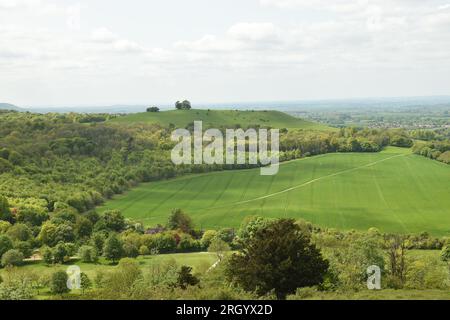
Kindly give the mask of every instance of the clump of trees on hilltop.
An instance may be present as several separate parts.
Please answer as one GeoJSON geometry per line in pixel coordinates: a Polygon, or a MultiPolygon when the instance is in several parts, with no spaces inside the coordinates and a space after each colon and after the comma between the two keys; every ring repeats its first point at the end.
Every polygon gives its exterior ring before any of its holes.
{"type": "Polygon", "coordinates": [[[160,111],[160,109],[158,107],[154,106],[150,107],[149,107],[145,110],[148,112],[150,112],[155,113],[160,111]]]}
{"type": "Polygon", "coordinates": [[[179,110],[190,110],[191,108],[191,103],[187,100],[183,100],[185,101],[177,101],[175,104],[176,109],[179,110]]]}

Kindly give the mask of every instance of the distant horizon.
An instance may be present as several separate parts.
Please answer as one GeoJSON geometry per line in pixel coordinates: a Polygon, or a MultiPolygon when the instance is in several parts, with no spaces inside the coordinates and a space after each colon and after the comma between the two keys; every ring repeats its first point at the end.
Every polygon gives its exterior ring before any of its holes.
{"type": "MultiPolygon", "coordinates": [[[[313,104],[324,103],[362,102],[366,103],[375,102],[407,102],[411,100],[430,100],[436,99],[441,101],[434,101],[438,103],[446,102],[450,103],[450,94],[446,95],[412,96],[385,96],[363,97],[334,98],[312,99],[272,100],[261,100],[225,101],[202,101],[198,102],[190,100],[194,108],[197,107],[219,106],[246,105],[253,106],[261,104],[261,106],[273,104],[281,104],[285,105],[290,104],[305,104],[309,103],[313,104]]],[[[170,108],[175,104],[176,100],[172,102],[136,103],[116,103],[94,104],[70,104],[52,105],[48,104],[30,105],[22,105],[9,101],[0,101],[0,103],[10,104],[23,109],[44,109],[89,108],[126,107],[134,107],[157,106],[170,108]]],[[[188,100],[190,98],[182,98],[188,100]]],[[[426,101],[430,103],[433,101],[426,101]]]]}

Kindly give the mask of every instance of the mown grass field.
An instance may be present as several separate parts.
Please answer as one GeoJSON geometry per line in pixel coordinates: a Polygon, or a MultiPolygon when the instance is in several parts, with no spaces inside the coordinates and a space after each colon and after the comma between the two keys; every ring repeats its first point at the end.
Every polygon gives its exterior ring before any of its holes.
{"type": "Polygon", "coordinates": [[[214,127],[225,127],[234,128],[238,123],[243,127],[252,127],[258,125],[264,127],[269,126],[275,128],[304,129],[332,130],[334,129],[324,125],[299,119],[282,112],[276,111],[246,111],[224,110],[207,110],[193,109],[191,110],[179,110],[163,111],[155,113],[148,112],[131,114],[113,119],[111,123],[157,123],[166,126],[172,124],[179,128],[183,128],[195,121],[202,121],[205,128],[214,127]]]}
{"type": "Polygon", "coordinates": [[[261,176],[259,170],[226,171],[188,176],[172,180],[143,184],[136,188],[107,202],[99,210],[118,209],[127,217],[142,221],[146,226],[165,222],[172,209],[179,208],[190,214],[197,226],[203,228],[238,227],[245,217],[251,215],[260,215],[268,217],[284,217],[303,218],[315,224],[344,230],[353,229],[366,230],[371,227],[376,227],[385,232],[415,233],[426,231],[438,236],[450,234],[450,167],[444,164],[411,154],[409,150],[394,148],[389,148],[380,153],[363,153],[329,154],[283,163],[278,174],[274,176],[261,176]]]}

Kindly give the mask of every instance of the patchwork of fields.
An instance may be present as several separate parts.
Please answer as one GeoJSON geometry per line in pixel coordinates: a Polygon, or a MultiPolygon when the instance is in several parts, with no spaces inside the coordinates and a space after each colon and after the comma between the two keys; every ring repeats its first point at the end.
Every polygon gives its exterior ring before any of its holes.
{"type": "Polygon", "coordinates": [[[143,184],[136,188],[107,202],[100,210],[119,209],[127,217],[142,221],[146,226],[165,222],[172,209],[179,208],[190,214],[199,228],[238,227],[245,216],[256,214],[269,217],[287,217],[302,218],[319,225],[341,229],[356,229],[365,230],[371,227],[376,227],[385,232],[415,233],[427,231],[435,235],[450,234],[450,167],[441,163],[410,154],[403,149],[390,148],[380,153],[363,153],[329,154],[283,163],[277,176],[260,176],[260,170],[227,171],[188,176],[172,180],[143,184]]]}

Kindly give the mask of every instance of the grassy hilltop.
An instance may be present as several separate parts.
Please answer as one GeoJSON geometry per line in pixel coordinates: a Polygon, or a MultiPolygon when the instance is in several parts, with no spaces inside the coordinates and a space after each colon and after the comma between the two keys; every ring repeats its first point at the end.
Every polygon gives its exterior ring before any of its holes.
{"type": "Polygon", "coordinates": [[[134,123],[138,122],[149,123],[158,123],[165,126],[172,124],[178,127],[185,127],[189,124],[195,121],[203,121],[203,127],[228,127],[233,128],[237,125],[244,127],[250,127],[258,125],[264,127],[270,126],[274,128],[305,129],[330,130],[331,128],[320,124],[300,119],[279,111],[249,111],[227,110],[210,110],[193,109],[189,110],[176,110],[157,112],[148,112],[132,114],[113,119],[111,122],[122,123],[134,123]]]}

